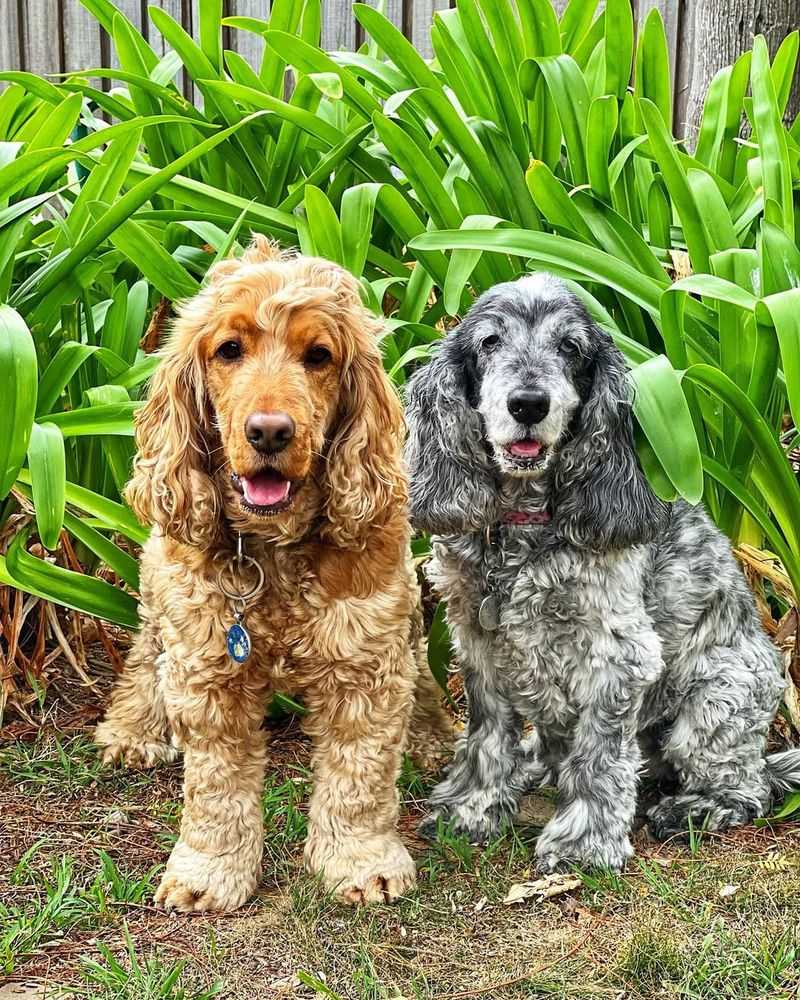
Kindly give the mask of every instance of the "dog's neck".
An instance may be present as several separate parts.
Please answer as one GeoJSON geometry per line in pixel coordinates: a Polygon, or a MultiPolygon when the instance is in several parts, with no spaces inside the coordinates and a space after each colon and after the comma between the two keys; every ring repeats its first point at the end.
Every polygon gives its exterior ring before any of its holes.
{"type": "Polygon", "coordinates": [[[552,493],[552,476],[548,470],[538,479],[504,476],[500,480],[498,493],[501,518],[505,523],[518,524],[541,524],[549,520],[548,507],[552,493]]]}

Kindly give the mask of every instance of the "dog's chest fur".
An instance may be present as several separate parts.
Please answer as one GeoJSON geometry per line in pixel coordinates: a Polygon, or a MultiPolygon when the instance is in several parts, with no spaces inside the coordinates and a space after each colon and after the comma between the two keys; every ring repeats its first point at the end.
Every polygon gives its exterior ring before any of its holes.
{"type": "Polygon", "coordinates": [[[437,538],[428,572],[435,589],[448,600],[448,614],[456,644],[470,644],[463,657],[501,685],[518,714],[547,729],[551,736],[567,736],[584,707],[597,703],[597,696],[615,675],[625,687],[646,691],[639,722],[641,728],[668,723],[681,696],[700,680],[709,645],[748,642],[769,660],[776,658],[762,631],[753,600],[725,539],[713,528],[702,509],[676,503],[663,536],[655,543],[599,555],[556,540],[550,526],[505,527],[489,541],[484,533],[437,538]],[[481,629],[478,620],[479,605],[491,590],[499,602],[499,626],[495,632],[481,629]]]}
{"type": "MultiPolygon", "coordinates": [[[[353,665],[374,662],[375,656],[395,641],[401,632],[407,637],[416,587],[412,567],[400,565],[379,592],[363,598],[350,596],[334,599],[322,588],[314,566],[313,553],[297,548],[276,549],[259,555],[265,578],[261,592],[247,603],[243,621],[251,637],[252,653],[243,666],[236,663],[226,654],[226,632],[235,620],[233,602],[221,592],[217,568],[199,559],[196,566],[183,549],[176,558],[170,552],[170,544],[155,536],[147,545],[143,558],[143,602],[153,616],[173,669],[182,669],[190,681],[193,662],[203,657],[206,664],[216,660],[220,672],[231,676],[239,671],[252,672],[285,691],[298,690],[337,663],[353,665]]],[[[227,588],[239,591],[252,584],[252,576],[238,580],[230,562],[225,567],[227,588]]]]}
{"type": "Polygon", "coordinates": [[[642,604],[643,581],[647,552],[645,548],[626,553],[624,561],[614,554],[591,556],[554,543],[548,526],[504,527],[489,540],[482,533],[438,540],[429,571],[433,584],[448,600],[451,613],[459,623],[471,622],[477,645],[485,651],[485,670],[501,674],[506,693],[519,714],[557,734],[567,735],[583,707],[595,699],[595,686],[606,682],[601,670],[592,670],[594,660],[601,660],[605,638],[610,651],[622,635],[636,633],[648,623],[642,604]],[[499,628],[490,632],[479,627],[477,609],[490,592],[499,604],[499,628]]]}

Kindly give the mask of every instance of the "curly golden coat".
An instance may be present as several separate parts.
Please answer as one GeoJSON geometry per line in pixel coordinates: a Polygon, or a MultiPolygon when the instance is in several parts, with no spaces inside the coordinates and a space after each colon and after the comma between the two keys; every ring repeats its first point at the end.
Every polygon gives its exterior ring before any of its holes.
{"type": "Polygon", "coordinates": [[[264,239],[257,239],[241,259],[218,263],[203,290],[181,308],[173,335],[136,424],[138,455],[127,496],[138,517],[155,525],[142,557],[142,627],[96,736],[108,759],[145,767],[184,751],[185,782],[182,827],[155,899],[167,908],[189,911],[235,909],[253,893],[259,879],[263,842],[261,795],[268,748],[263,711],[272,691],[297,692],[305,701],[315,774],[305,855],[307,867],[348,902],[393,900],[415,884],[415,866],[396,831],[398,804],[396,781],[418,684],[416,734],[446,735],[448,726],[426,666],[420,671],[422,636],[417,584],[408,553],[407,484],[401,460],[402,410],[382,367],[376,336],[381,325],[362,306],[356,280],[325,260],[281,254],[264,239]],[[234,557],[237,532],[265,572],[265,585],[246,611],[253,653],[240,665],[225,650],[234,610],[219,586],[239,592],[253,585],[252,573],[234,557]],[[264,411],[288,414],[295,430],[288,446],[266,456],[254,448],[246,430],[248,415],[264,411]],[[262,510],[250,503],[244,483],[265,474],[290,485],[281,509],[262,510]]]}

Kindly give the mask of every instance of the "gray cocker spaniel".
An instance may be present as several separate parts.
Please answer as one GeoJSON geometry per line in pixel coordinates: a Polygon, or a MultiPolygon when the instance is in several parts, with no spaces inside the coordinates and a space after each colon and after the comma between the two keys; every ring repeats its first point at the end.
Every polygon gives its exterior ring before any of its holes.
{"type": "Polygon", "coordinates": [[[726,541],[702,510],[681,502],[666,506],[652,493],[636,458],[628,382],[622,355],[561,280],[537,273],[487,291],[408,387],[412,519],[417,527],[435,534],[429,577],[447,603],[448,618],[469,702],[469,724],[450,769],[431,795],[432,811],[422,830],[435,830],[439,817],[478,843],[494,836],[515,813],[521,795],[550,780],[558,784],[558,808],[536,844],[540,870],[551,871],[573,863],[620,870],[633,852],[629,836],[635,816],[640,774],[659,780],[659,797],[648,811],[650,830],[660,839],[687,829],[689,821],[717,830],[744,823],[767,811],[774,797],[800,781],[800,750],[765,756],[766,735],[784,687],[775,650],[763,630],[751,595],[726,541]]]}

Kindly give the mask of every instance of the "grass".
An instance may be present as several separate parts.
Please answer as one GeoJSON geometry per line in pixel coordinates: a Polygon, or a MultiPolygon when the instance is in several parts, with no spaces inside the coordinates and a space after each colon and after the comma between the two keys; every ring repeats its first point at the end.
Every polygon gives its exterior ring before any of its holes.
{"type": "Polygon", "coordinates": [[[434,844],[416,838],[421,801],[433,778],[406,763],[401,783],[403,835],[419,862],[419,888],[396,906],[356,911],[341,906],[301,869],[309,788],[308,749],[291,723],[280,722],[274,731],[272,761],[263,796],[266,850],[263,876],[257,897],[234,915],[170,917],[151,907],[151,897],[179,823],[181,768],[175,765],[146,774],[98,770],[88,735],[47,730],[32,740],[0,745],[0,800],[4,805],[5,866],[0,872],[0,976],[40,983],[49,997],[71,994],[96,1000],[204,1000],[213,996],[241,1000],[255,996],[373,1000],[469,1000],[483,997],[511,1000],[549,997],[648,1000],[747,1000],[796,997],[800,988],[800,828],[789,823],[722,836],[696,829],[685,843],[660,846],[637,834],[637,856],[625,875],[581,872],[582,888],[550,900],[506,907],[502,901],[512,884],[532,879],[536,826],[514,828],[487,847],[474,847],[443,828],[434,844]]]}

